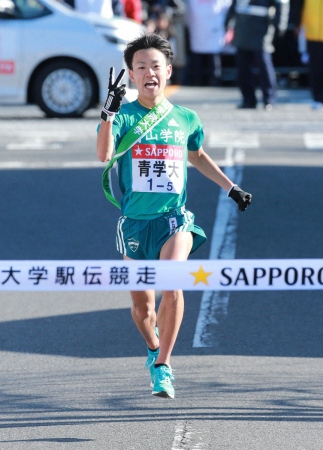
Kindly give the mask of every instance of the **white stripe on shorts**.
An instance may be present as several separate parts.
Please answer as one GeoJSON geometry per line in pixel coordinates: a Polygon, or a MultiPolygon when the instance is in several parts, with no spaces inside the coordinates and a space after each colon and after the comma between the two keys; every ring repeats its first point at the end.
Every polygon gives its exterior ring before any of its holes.
{"type": "Polygon", "coordinates": [[[177,232],[183,231],[183,232],[187,231],[187,229],[192,223],[193,225],[193,215],[190,211],[186,211],[185,209],[184,216],[185,220],[184,224],[179,227],[176,231],[177,232]]]}
{"type": "Polygon", "coordinates": [[[126,255],[126,245],[124,239],[123,231],[122,230],[122,226],[127,217],[125,216],[121,216],[119,219],[117,227],[117,234],[116,238],[117,250],[124,255],[126,255]]]}

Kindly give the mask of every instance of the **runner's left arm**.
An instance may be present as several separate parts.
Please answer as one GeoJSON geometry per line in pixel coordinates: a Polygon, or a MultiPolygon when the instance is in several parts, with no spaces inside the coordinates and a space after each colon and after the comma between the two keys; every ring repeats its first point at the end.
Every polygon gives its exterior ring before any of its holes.
{"type": "Polygon", "coordinates": [[[252,195],[244,191],[227,177],[218,166],[204,151],[202,147],[196,151],[188,151],[188,159],[191,164],[205,176],[213,181],[228,192],[228,196],[232,198],[238,205],[239,211],[245,211],[250,203],[252,199],[252,195]]]}
{"type": "Polygon", "coordinates": [[[205,176],[213,181],[221,187],[228,192],[234,184],[221,170],[218,166],[200,146],[200,149],[196,151],[188,151],[188,159],[191,164],[205,176]]]}

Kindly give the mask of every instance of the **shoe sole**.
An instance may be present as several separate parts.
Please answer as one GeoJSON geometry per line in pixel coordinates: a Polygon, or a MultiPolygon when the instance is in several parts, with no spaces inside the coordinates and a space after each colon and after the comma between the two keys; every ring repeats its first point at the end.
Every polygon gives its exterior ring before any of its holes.
{"type": "Polygon", "coordinates": [[[152,395],[163,398],[167,398],[174,399],[174,394],[173,396],[169,395],[166,391],[162,391],[158,392],[152,392],[152,395]]]}

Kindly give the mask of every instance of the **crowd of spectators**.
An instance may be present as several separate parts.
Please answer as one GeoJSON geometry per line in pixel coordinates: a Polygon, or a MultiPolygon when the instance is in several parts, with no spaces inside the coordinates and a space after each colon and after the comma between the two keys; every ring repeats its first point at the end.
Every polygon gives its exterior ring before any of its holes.
{"type": "Polygon", "coordinates": [[[323,77],[318,69],[323,67],[322,61],[323,31],[323,0],[64,0],[76,9],[85,12],[96,12],[104,17],[123,16],[143,24],[148,31],[158,33],[171,42],[175,54],[171,83],[194,86],[220,86],[232,80],[237,83],[242,93],[241,107],[255,106],[255,98],[251,93],[251,88],[246,83],[253,78],[254,87],[259,87],[263,92],[263,101],[266,108],[270,108],[276,88],[276,71],[280,71],[281,81],[288,79],[288,70],[295,75],[295,68],[299,70],[300,75],[309,72],[314,99],[319,107],[323,104],[322,93],[323,77]],[[309,16],[309,10],[313,10],[318,19],[319,37],[314,44],[306,37],[308,21],[304,24],[304,11],[309,16]],[[249,97],[244,94],[249,88],[249,97]]]}

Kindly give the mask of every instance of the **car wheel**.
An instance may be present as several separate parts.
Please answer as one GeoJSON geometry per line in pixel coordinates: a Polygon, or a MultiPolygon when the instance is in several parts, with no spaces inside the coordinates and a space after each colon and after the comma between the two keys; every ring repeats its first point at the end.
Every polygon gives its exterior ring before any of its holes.
{"type": "Polygon", "coordinates": [[[93,104],[94,88],[94,84],[91,76],[88,70],[80,64],[72,61],[51,62],[41,70],[36,76],[33,88],[34,99],[36,104],[45,112],[48,117],[79,117],[93,104]]]}

